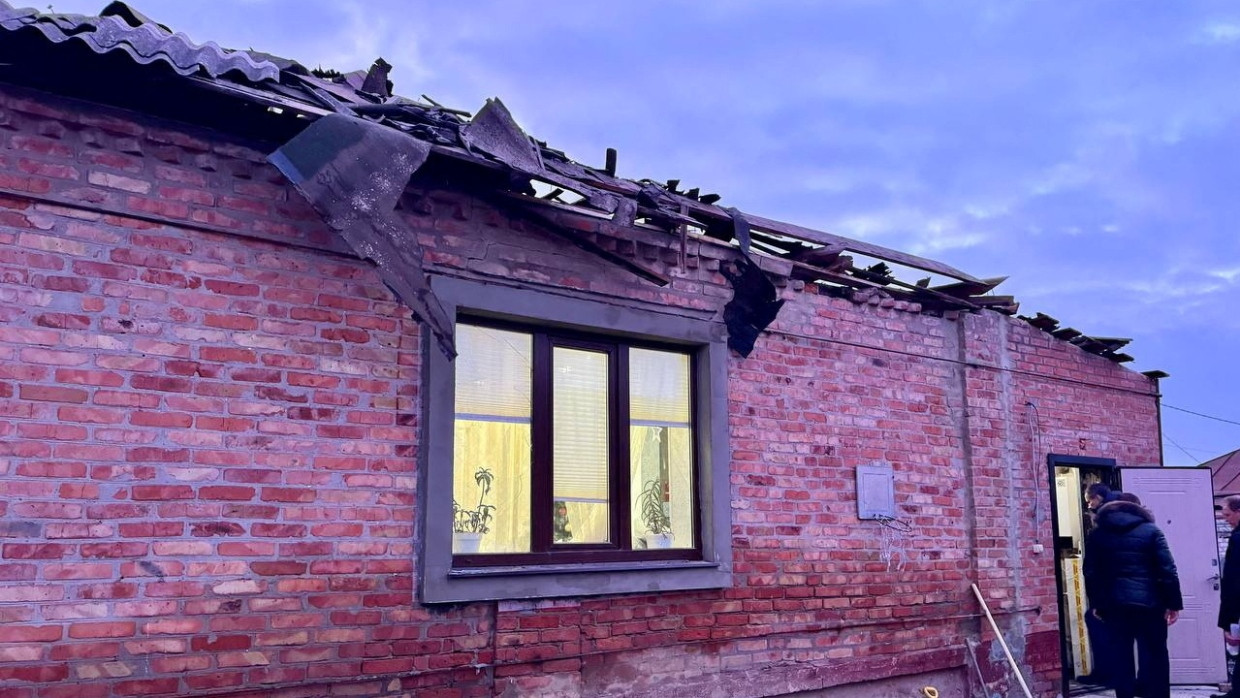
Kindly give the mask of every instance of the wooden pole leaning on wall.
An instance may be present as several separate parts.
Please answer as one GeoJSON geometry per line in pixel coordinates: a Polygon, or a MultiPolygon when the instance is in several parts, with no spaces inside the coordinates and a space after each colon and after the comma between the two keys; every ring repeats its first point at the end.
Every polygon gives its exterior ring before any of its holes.
{"type": "Polygon", "coordinates": [[[1027,698],[1033,698],[1031,691],[1023,677],[1019,667],[1015,661],[1006,642],[983,597],[977,584],[972,584],[971,587],[997,639],[1014,674],[1027,698]]]}

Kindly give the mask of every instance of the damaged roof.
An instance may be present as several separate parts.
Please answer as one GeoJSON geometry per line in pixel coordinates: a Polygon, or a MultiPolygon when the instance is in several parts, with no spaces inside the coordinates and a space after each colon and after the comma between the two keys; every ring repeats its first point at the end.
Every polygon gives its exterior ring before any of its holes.
{"type": "MultiPolygon", "coordinates": [[[[380,58],[365,72],[310,71],[297,62],[257,52],[225,49],[212,42],[197,44],[120,2],[111,2],[96,17],[16,8],[0,0],[0,31],[29,35],[35,32],[51,45],[81,44],[97,55],[120,54],[141,65],[163,66],[194,86],[265,108],[277,118],[315,121],[332,114],[396,130],[424,145],[430,153],[502,175],[493,179],[510,183],[500,196],[536,219],[552,209],[611,221],[617,231],[634,224],[654,227],[685,240],[697,236],[736,246],[753,268],[736,270],[732,283],[754,285],[756,268],[819,286],[830,293],[862,300],[876,296],[912,303],[927,312],[989,308],[1013,316],[1019,308],[1014,298],[991,293],[1006,277],[979,279],[943,263],[876,245],[719,206],[721,196],[682,186],[679,181],[630,180],[616,177],[616,151],[608,149],[602,169],[576,162],[564,153],[526,135],[499,99],[490,100],[475,114],[442,106],[429,98],[411,99],[393,94],[388,64],[380,58]],[[933,275],[912,282],[897,278],[893,264],[933,275]],[[948,279],[933,284],[934,275],[948,279]]],[[[1088,336],[1040,313],[1022,319],[1050,335],[1118,363],[1133,360],[1119,350],[1130,340],[1088,336]]],[[[577,239],[573,242],[655,284],[670,282],[657,271],[577,239]]],[[[754,336],[779,307],[768,297],[765,307],[751,309],[754,336]]],[[[391,222],[377,221],[379,229],[391,222]]]]}
{"type": "Polygon", "coordinates": [[[213,42],[197,45],[182,33],[174,33],[120,2],[112,2],[97,16],[41,12],[32,8],[14,9],[4,0],[0,0],[0,27],[10,32],[23,31],[39,31],[49,42],[60,43],[76,40],[82,42],[98,55],[120,50],[140,65],[161,61],[180,74],[188,76],[200,72],[213,78],[220,78],[234,72],[252,82],[278,79],[281,68],[276,62],[247,52],[224,49],[213,42]]]}

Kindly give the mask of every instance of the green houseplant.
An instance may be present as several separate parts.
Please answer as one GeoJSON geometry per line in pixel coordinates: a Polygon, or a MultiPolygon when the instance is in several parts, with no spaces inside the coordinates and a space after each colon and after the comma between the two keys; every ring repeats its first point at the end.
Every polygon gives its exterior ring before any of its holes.
{"type": "Polygon", "coordinates": [[[665,483],[661,478],[650,479],[645,483],[638,497],[638,510],[648,533],[643,538],[647,548],[671,548],[673,537],[670,518],[666,510],[664,497],[665,483]]]}
{"type": "Polygon", "coordinates": [[[480,492],[477,506],[469,509],[461,507],[454,497],[453,508],[454,553],[474,553],[478,552],[482,536],[489,532],[495,506],[485,503],[492,487],[494,476],[490,469],[480,466],[474,473],[475,484],[479,487],[480,492]]]}

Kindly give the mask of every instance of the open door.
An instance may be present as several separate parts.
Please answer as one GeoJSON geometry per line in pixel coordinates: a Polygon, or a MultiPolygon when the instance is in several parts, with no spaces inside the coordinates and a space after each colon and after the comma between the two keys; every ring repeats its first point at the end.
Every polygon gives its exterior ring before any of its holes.
{"type": "Polygon", "coordinates": [[[1093,527],[1093,516],[1087,512],[1084,502],[1085,489],[1091,484],[1100,483],[1116,488],[1119,484],[1116,463],[1113,459],[1057,454],[1048,454],[1048,463],[1050,476],[1055,565],[1057,587],[1063,674],[1061,678],[1062,695],[1069,696],[1093,693],[1100,689],[1097,678],[1100,672],[1093,645],[1097,640],[1098,626],[1089,617],[1083,577],[1083,552],[1085,539],[1093,527]]]}
{"type": "Polygon", "coordinates": [[[1218,581],[1220,572],[1214,515],[1211,473],[1207,468],[1120,468],[1122,488],[1139,496],[1143,505],[1153,513],[1156,523],[1164,532],[1176,563],[1185,607],[1177,623],[1168,630],[1172,684],[1214,684],[1226,681],[1226,660],[1221,631],[1216,626],[1219,603],[1218,581]]]}

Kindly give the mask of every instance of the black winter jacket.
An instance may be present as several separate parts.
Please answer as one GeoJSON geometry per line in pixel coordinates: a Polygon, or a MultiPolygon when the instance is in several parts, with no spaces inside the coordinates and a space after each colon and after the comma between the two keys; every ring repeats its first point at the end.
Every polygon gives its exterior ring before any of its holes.
{"type": "Polygon", "coordinates": [[[1221,603],[1218,624],[1221,629],[1228,630],[1231,624],[1240,622],[1240,528],[1235,528],[1230,535],[1223,568],[1221,582],[1221,603]]]}
{"type": "Polygon", "coordinates": [[[1097,514],[1097,527],[1087,537],[1083,564],[1086,588],[1090,603],[1105,618],[1108,614],[1122,611],[1124,606],[1163,610],[1182,610],[1183,605],[1176,567],[1163,532],[1153,523],[1153,516],[1140,505],[1124,501],[1113,501],[1100,507],[1097,514]]]}

